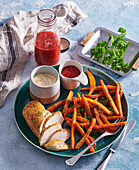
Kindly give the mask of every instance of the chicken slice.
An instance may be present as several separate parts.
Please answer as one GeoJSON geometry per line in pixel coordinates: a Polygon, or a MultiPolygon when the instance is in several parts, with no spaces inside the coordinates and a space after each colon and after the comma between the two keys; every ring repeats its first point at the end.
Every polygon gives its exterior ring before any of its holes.
{"type": "Polygon", "coordinates": [[[65,120],[64,119],[61,112],[59,111],[56,112],[52,115],[48,117],[47,118],[44,123],[43,126],[44,129],[51,125],[52,125],[57,122],[60,123],[61,123],[65,120]]]}
{"type": "Polygon", "coordinates": [[[41,125],[45,118],[46,119],[48,114],[49,116],[50,114],[50,112],[49,111],[45,111],[45,107],[38,101],[36,100],[32,100],[34,101],[30,101],[29,104],[28,102],[24,108],[22,113],[25,120],[28,125],[35,135],[39,138],[40,136],[40,132],[42,129],[41,125]]]}
{"type": "Polygon", "coordinates": [[[58,139],[64,141],[64,142],[69,139],[70,135],[70,130],[68,129],[60,129],[56,131],[55,131],[51,137],[49,141],[49,142],[55,139],[58,139]]]}
{"type": "Polygon", "coordinates": [[[44,118],[41,123],[39,129],[40,135],[42,133],[43,125],[47,117],[51,116],[53,114],[47,110],[46,110],[43,112],[44,118]]]}
{"type": "Polygon", "coordinates": [[[68,150],[69,148],[69,147],[64,141],[57,139],[55,139],[44,145],[44,147],[48,150],[55,151],[59,151],[68,150]]]}
{"type": "Polygon", "coordinates": [[[41,135],[39,139],[40,146],[41,146],[47,143],[49,140],[51,136],[56,130],[61,129],[62,129],[62,125],[60,123],[56,123],[52,125],[51,125],[48,127],[44,129],[43,130],[41,135]]]}

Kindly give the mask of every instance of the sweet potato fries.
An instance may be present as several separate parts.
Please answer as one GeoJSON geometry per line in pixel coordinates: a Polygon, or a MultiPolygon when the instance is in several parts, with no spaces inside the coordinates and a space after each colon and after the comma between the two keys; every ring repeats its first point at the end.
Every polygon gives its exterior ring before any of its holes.
{"type": "MultiPolygon", "coordinates": [[[[100,85],[96,87],[96,82],[95,78],[89,69],[86,72],[88,76],[90,86],[89,87],[85,87],[80,89],[80,92],[77,92],[77,94],[74,94],[73,91],[69,91],[69,93],[66,99],[58,102],[46,109],[52,112],[57,109],[63,105],[63,107],[62,111],[65,121],[66,124],[70,127],[71,131],[71,137],[70,148],[71,150],[75,149],[79,149],[83,144],[85,141],[87,145],[88,145],[94,141],[94,138],[99,137],[96,135],[99,135],[107,130],[111,131],[115,131],[118,126],[123,126],[127,123],[126,121],[126,117],[124,117],[121,100],[123,94],[120,83],[116,83],[116,85],[105,85],[105,84],[101,78],[100,81],[100,85]],[[82,138],[77,142],[75,138],[75,135],[76,131],[81,134],[82,138]],[[118,118],[123,119],[123,122],[116,123],[112,123],[117,119],[120,119],[118,118]]],[[[90,152],[95,152],[95,150],[96,144],[90,148],[90,152]]]]}

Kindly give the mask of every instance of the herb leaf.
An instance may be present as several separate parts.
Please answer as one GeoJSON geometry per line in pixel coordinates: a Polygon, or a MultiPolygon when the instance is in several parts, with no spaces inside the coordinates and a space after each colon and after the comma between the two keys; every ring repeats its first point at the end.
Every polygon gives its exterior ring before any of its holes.
{"type": "Polygon", "coordinates": [[[33,122],[34,124],[36,121],[36,119],[34,119],[33,122]]]}
{"type": "Polygon", "coordinates": [[[126,34],[126,30],[121,27],[118,30],[118,31],[120,34],[119,35],[109,34],[109,37],[107,41],[102,40],[102,41],[97,43],[96,48],[92,48],[90,51],[91,53],[91,57],[92,59],[98,61],[96,62],[102,63],[108,66],[109,66],[115,70],[120,71],[127,72],[129,64],[124,62],[124,60],[123,56],[125,53],[130,44],[130,42],[124,39],[124,38],[126,34]]]}
{"type": "Polygon", "coordinates": [[[39,111],[38,112],[40,116],[41,114],[43,113],[39,111]]]}

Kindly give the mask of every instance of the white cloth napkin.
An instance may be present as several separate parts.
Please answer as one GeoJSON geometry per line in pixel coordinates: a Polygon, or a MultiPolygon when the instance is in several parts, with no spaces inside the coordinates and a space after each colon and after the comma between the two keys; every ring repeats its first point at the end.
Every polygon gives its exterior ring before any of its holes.
{"type": "MultiPolygon", "coordinates": [[[[37,24],[37,16],[36,16],[39,11],[33,11],[27,12],[21,11],[11,19],[2,27],[0,27],[0,107],[2,107],[6,98],[10,91],[11,91],[18,87],[20,83],[20,79],[23,71],[25,62],[26,62],[31,54],[34,50],[34,33],[36,32],[37,24]]],[[[74,2],[70,1],[67,1],[63,3],[54,7],[53,10],[56,12],[57,16],[57,24],[61,34],[62,35],[64,34],[75,27],[82,19],[87,17],[87,16],[74,2]]]]}

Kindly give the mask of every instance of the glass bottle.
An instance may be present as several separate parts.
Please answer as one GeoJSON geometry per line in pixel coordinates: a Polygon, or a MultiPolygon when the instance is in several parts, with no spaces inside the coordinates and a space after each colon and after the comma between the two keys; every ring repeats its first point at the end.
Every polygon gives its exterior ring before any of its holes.
{"type": "Polygon", "coordinates": [[[60,56],[60,36],[59,31],[57,27],[56,20],[56,15],[52,10],[48,9],[43,9],[42,11],[41,9],[37,16],[38,24],[36,37],[35,42],[35,59],[38,65],[55,65],[59,62],[60,56]]]}

